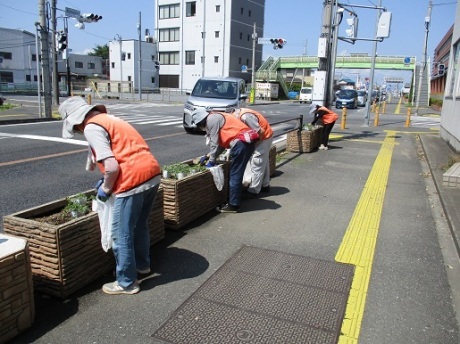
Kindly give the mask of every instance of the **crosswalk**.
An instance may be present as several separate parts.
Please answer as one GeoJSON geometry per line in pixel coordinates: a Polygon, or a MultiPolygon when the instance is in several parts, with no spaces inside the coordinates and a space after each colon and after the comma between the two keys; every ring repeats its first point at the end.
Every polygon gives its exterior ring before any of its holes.
{"type": "Polygon", "coordinates": [[[154,113],[159,111],[152,111],[159,108],[173,106],[172,104],[158,103],[143,103],[141,104],[112,104],[106,106],[108,113],[132,124],[141,125],[152,124],[160,126],[171,126],[182,127],[182,113],[175,115],[167,115],[160,113],[154,113]],[[126,113],[128,109],[130,113],[126,113]]]}

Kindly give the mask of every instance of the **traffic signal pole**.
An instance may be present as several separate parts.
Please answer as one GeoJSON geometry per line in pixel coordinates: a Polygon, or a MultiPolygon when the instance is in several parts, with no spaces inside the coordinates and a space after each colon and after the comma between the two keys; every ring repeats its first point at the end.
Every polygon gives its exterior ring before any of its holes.
{"type": "Polygon", "coordinates": [[[250,93],[251,104],[255,104],[255,92],[256,88],[255,81],[255,76],[256,70],[255,65],[256,45],[257,36],[256,27],[256,22],[254,22],[253,34],[252,35],[253,40],[252,53],[252,69],[251,88],[251,95],[250,93]]]}
{"type": "Polygon", "coordinates": [[[49,32],[47,24],[45,9],[45,0],[39,0],[39,9],[38,7],[40,21],[39,24],[40,33],[42,70],[43,88],[44,104],[45,108],[44,115],[45,118],[52,118],[52,110],[51,106],[52,104],[50,76],[49,46],[48,32],[49,32]]]}
{"type": "Polygon", "coordinates": [[[57,50],[56,35],[57,29],[56,16],[56,12],[57,0],[52,0],[51,11],[52,35],[55,39],[52,40],[52,45],[53,67],[52,75],[53,87],[53,101],[55,105],[59,105],[59,88],[58,65],[58,57],[57,50]]]}

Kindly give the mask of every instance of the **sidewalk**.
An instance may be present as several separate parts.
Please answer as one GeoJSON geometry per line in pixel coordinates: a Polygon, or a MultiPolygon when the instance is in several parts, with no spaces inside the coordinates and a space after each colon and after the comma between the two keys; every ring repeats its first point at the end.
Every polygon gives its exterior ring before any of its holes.
{"type": "MultiPolygon", "coordinates": [[[[331,150],[305,154],[287,153],[280,157],[276,174],[271,180],[271,192],[256,199],[245,199],[240,214],[219,214],[213,211],[180,231],[168,231],[165,239],[152,248],[152,274],[141,280],[141,292],[134,296],[107,296],[100,291],[102,284],[112,280],[113,276],[107,276],[93,283],[65,301],[40,297],[36,299],[37,312],[34,326],[14,339],[11,343],[157,343],[151,336],[168,317],[244,245],[267,249],[329,261],[333,261],[363,190],[387,133],[380,128],[350,128],[344,133],[337,124],[332,132],[339,137],[331,142],[331,150]]],[[[458,343],[460,337],[455,310],[460,310],[458,285],[452,285],[452,296],[449,286],[450,279],[460,278],[457,267],[459,258],[460,220],[458,209],[460,202],[460,190],[442,187],[442,168],[452,153],[446,143],[435,133],[420,134],[420,139],[433,180],[425,173],[419,160],[424,158],[417,153],[416,135],[397,127],[396,141],[385,198],[372,275],[359,343],[458,343]],[[450,239],[435,230],[445,217],[450,239]],[[448,252],[453,264],[440,253],[447,248],[453,237],[456,247],[448,252]],[[432,191],[429,186],[430,181],[436,186],[432,191]],[[443,207],[437,208],[436,199],[443,207]]]]}

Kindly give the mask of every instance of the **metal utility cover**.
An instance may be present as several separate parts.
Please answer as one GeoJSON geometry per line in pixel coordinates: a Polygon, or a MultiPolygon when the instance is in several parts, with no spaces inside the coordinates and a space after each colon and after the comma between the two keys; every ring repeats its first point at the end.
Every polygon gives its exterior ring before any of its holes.
{"type": "Polygon", "coordinates": [[[161,342],[178,344],[229,343],[323,343],[337,343],[354,272],[352,265],[326,261],[254,247],[244,246],[204,283],[191,297],[186,300],[152,336],[161,342]]]}

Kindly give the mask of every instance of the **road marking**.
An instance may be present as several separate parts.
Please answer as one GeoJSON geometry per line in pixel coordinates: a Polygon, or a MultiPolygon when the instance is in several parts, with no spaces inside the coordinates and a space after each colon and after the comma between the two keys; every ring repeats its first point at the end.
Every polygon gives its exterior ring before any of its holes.
{"type": "Polygon", "coordinates": [[[338,343],[358,343],[371,274],[373,261],[387,183],[390,170],[392,156],[395,145],[395,131],[388,131],[385,139],[375,161],[346,232],[335,258],[337,262],[347,263],[355,265],[355,273],[341,330],[341,335],[338,343]]]}
{"type": "Polygon", "coordinates": [[[55,142],[66,143],[77,145],[87,146],[88,145],[86,141],[77,140],[71,139],[66,139],[55,137],[44,136],[34,135],[9,134],[7,133],[0,133],[0,137],[4,137],[21,138],[36,140],[47,141],[55,142]]]}
{"type": "Polygon", "coordinates": [[[395,114],[400,114],[401,103],[403,98],[402,97],[400,98],[395,110],[395,114]]]}

